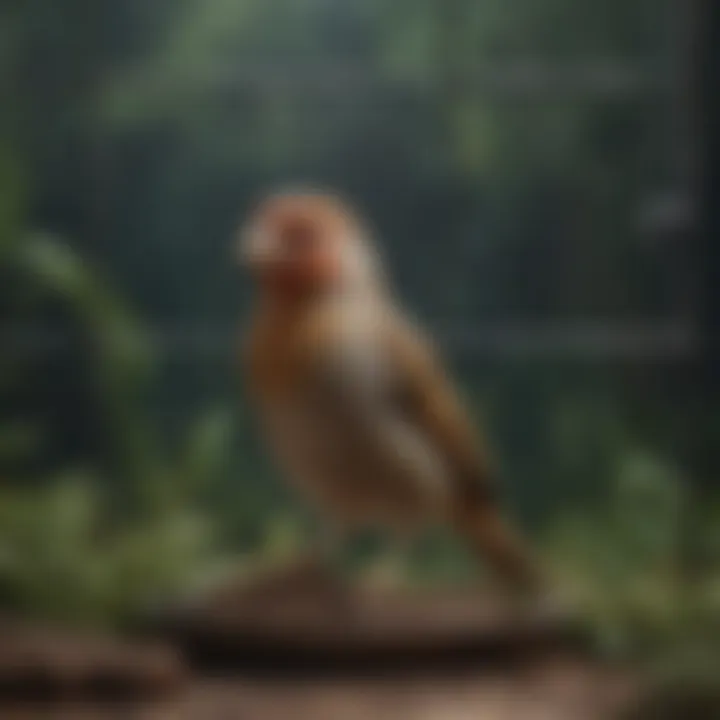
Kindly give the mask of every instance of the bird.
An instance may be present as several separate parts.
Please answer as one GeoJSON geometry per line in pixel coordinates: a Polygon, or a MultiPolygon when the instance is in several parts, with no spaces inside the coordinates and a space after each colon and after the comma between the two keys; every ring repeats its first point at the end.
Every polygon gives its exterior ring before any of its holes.
{"type": "Polygon", "coordinates": [[[516,592],[533,593],[543,585],[543,575],[527,544],[502,507],[494,464],[480,433],[474,425],[432,339],[404,307],[391,286],[373,230],[358,211],[336,193],[305,189],[275,192],[262,198],[241,226],[235,245],[239,262],[247,269],[256,287],[250,322],[241,347],[241,360],[249,399],[256,412],[261,433],[288,482],[318,511],[332,539],[375,527],[405,537],[437,524],[452,528],[488,566],[501,585],[516,592]]]}

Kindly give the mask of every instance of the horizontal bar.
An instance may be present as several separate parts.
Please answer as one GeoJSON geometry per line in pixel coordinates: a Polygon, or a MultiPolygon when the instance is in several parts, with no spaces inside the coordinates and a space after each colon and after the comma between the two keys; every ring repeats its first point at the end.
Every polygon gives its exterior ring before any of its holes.
{"type": "MultiPolygon", "coordinates": [[[[280,91],[292,94],[303,93],[353,96],[359,93],[421,96],[449,92],[524,96],[552,94],[607,95],[640,95],[672,93],[675,81],[669,72],[611,60],[558,63],[551,64],[532,59],[518,62],[480,64],[462,67],[451,75],[436,67],[416,73],[370,72],[364,64],[336,63],[329,57],[326,62],[304,63],[241,64],[237,66],[200,66],[184,75],[174,87],[165,77],[154,89],[158,92],[201,92],[280,91]]],[[[145,77],[144,82],[154,83],[145,77]]]]}
{"type": "MultiPolygon", "coordinates": [[[[471,358],[514,358],[592,361],[681,361],[698,356],[702,348],[700,333],[690,324],[683,321],[651,322],[534,322],[509,322],[481,323],[464,325],[439,323],[429,323],[440,346],[451,354],[471,358]]],[[[162,352],[195,357],[228,355],[232,352],[243,332],[230,328],[174,325],[155,326],[146,333],[151,343],[162,352]]],[[[70,338],[57,330],[26,327],[0,332],[0,344],[6,351],[14,349],[23,352],[54,352],[70,345],[70,338]]]]}

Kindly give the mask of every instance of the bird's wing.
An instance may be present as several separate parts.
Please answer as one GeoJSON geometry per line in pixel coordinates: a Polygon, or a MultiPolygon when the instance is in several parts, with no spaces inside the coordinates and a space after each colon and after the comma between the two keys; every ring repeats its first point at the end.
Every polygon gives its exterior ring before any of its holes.
{"type": "Polygon", "coordinates": [[[346,318],[343,323],[331,316],[316,326],[318,340],[313,343],[322,362],[317,363],[319,395],[338,400],[354,422],[354,427],[361,428],[384,443],[393,443],[392,427],[400,421],[432,445],[432,450],[441,458],[457,488],[458,499],[481,500],[493,495],[493,476],[488,455],[433,346],[407,318],[385,306],[367,314],[368,324],[346,318]],[[363,333],[358,330],[363,327],[368,331],[363,333]]]}
{"type": "Polygon", "coordinates": [[[450,470],[453,482],[457,483],[458,498],[472,500],[486,500],[494,495],[494,477],[488,453],[484,447],[433,346],[416,328],[403,318],[396,318],[383,329],[382,338],[384,354],[390,366],[392,405],[406,420],[417,428],[434,446],[450,470]]]}

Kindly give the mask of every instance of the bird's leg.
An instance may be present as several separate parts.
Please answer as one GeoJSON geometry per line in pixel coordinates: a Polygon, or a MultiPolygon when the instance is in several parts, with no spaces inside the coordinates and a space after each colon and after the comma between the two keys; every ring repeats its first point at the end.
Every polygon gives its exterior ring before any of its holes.
{"type": "Polygon", "coordinates": [[[335,575],[341,575],[344,568],[344,552],[346,541],[346,533],[336,524],[325,521],[319,525],[314,534],[311,548],[311,552],[317,564],[322,566],[326,571],[330,571],[335,575]]]}
{"type": "Polygon", "coordinates": [[[331,601],[345,621],[353,616],[352,592],[345,579],[344,551],[347,543],[347,529],[326,521],[321,524],[315,534],[312,545],[312,555],[324,588],[328,590],[331,601]]]}
{"type": "Polygon", "coordinates": [[[506,588],[522,595],[534,595],[544,587],[544,578],[536,560],[531,555],[519,533],[494,505],[487,505],[476,510],[474,521],[471,525],[472,530],[470,537],[473,541],[474,549],[480,551],[484,556],[495,576],[506,588]]]}
{"type": "Polygon", "coordinates": [[[416,548],[416,537],[412,532],[396,528],[392,535],[392,550],[383,554],[379,561],[375,562],[365,574],[365,578],[373,585],[384,587],[395,587],[402,583],[411,564],[416,548]]]}

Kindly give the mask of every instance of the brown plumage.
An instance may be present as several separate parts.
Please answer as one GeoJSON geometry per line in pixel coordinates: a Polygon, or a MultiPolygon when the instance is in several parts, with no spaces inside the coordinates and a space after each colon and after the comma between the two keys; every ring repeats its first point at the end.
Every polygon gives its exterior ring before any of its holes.
{"type": "Polygon", "coordinates": [[[291,481],[319,507],[333,524],[346,529],[377,525],[403,530],[442,521],[455,528],[504,580],[523,587],[535,585],[539,577],[522,544],[500,514],[489,459],[430,342],[402,312],[388,290],[367,231],[352,212],[334,197],[309,194],[273,196],[263,204],[247,225],[240,243],[243,258],[257,277],[260,291],[245,356],[249,389],[258,410],[269,443],[291,481]]]}

